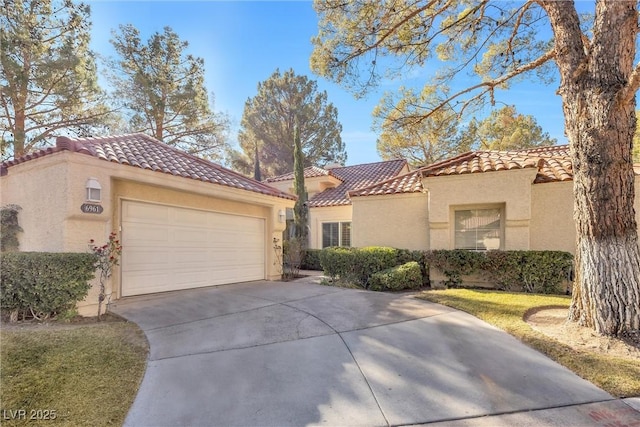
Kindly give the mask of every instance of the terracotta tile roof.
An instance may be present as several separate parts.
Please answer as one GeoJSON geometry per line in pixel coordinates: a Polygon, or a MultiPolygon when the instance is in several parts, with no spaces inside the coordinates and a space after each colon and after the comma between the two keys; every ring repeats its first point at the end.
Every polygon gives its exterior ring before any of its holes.
{"type": "Polygon", "coordinates": [[[417,193],[422,192],[423,188],[420,172],[419,170],[413,171],[370,186],[349,192],[349,197],[366,196],[381,195],[407,193],[417,193]]]}
{"type": "Polygon", "coordinates": [[[568,145],[560,146],[543,147],[525,150],[503,151],[481,151],[469,152],[444,160],[397,177],[349,192],[350,197],[421,192],[423,188],[421,177],[427,177],[457,175],[529,168],[538,168],[538,173],[533,183],[541,183],[572,180],[572,167],[570,159],[568,145]]]}
{"type": "Polygon", "coordinates": [[[351,191],[370,186],[376,183],[387,180],[398,175],[407,164],[406,160],[401,159],[365,164],[333,168],[329,172],[343,182],[336,187],[331,188],[316,194],[309,201],[309,207],[324,207],[333,206],[350,205],[351,201],[348,194],[351,191]]]}
{"type": "Polygon", "coordinates": [[[2,164],[3,175],[11,166],[57,152],[66,150],[90,155],[102,160],[173,175],[282,198],[295,200],[295,196],[282,192],[268,185],[246,177],[238,173],[206,160],[193,156],[161,142],[147,135],[140,133],[123,135],[74,139],[59,136],[56,141],[56,147],[48,148],[2,164]]]}
{"type": "MultiPolygon", "coordinates": [[[[310,178],[326,176],[333,176],[339,179],[330,170],[324,169],[316,166],[312,166],[304,169],[304,178],[310,178]]],[[[285,181],[294,179],[294,171],[286,174],[266,179],[264,182],[269,182],[267,183],[285,181]]]]}
{"type": "Polygon", "coordinates": [[[573,175],[568,146],[559,146],[543,147],[525,150],[503,151],[481,151],[469,152],[425,167],[420,169],[423,177],[454,175],[531,168],[537,168],[538,172],[534,183],[539,183],[571,180],[573,175]]]}

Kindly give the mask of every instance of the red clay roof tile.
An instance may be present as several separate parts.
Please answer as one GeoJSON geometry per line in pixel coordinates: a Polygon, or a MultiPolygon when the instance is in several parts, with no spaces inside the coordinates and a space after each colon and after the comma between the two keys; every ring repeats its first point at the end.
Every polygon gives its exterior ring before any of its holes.
{"type": "MultiPolygon", "coordinates": [[[[348,194],[351,191],[371,185],[388,179],[397,176],[407,164],[405,159],[394,160],[333,168],[328,170],[314,166],[305,169],[305,178],[330,175],[342,181],[340,185],[325,190],[312,196],[309,202],[309,207],[324,207],[350,205],[351,201],[348,194]]],[[[293,180],[293,173],[286,174],[268,179],[265,182],[276,182],[280,181],[293,180]]]]}
{"type": "Polygon", "coordinates": [[[309,201],[309,206],[314,207],[322,207],[348,205],[352,204],[347,192],[366,187],[379,182],[397,176],[407,164],[406,160],[401,159],[365,164],[334,168],[330,170],[333,175],[342,180],[342,184],[336,187],[325,190],[313,196],[309,201]]]}
{"type": "Polygon", "coordinates": [[[560,146],[542,147],[525,150],[503,151],[482,151],[468,152],[424,167],[410,173],[349,192],[352,197],[362,196],[422,192],[423,190],[421,177],[431,177],[489,172],[530,168],[537,168],[538,170],[534,183],[541,183],[573,180],[573,174],[568,145],[560,146]]]}
{"type": "Polygon", "coordinates": [[[65,150],[87,154],[102,160],[201,181],[254,192],[271,196],[294,200],[295,196],[280,191],[268,185],[244,176],[236,172],[216,164],[189,154],[167,145],[145,134],[137,133],[124,135],[73,139],[65,137],[58,137],[55,146],[2,164],[3,174],[11,166],[53,153],[65,150]]]}
{"type": "MultiPolygon", "coordinates": [[[[332,176],[340,179],[333,174],[330,170],[324,169],[316,166],[312,166],[304,169],[304,178],[310,178],[326,176],[332,176]]],[[[294,179],[294,171],[286,174],[266,179],[267,180],[263,181],[268,183],[285,181],[294,179]]]]}

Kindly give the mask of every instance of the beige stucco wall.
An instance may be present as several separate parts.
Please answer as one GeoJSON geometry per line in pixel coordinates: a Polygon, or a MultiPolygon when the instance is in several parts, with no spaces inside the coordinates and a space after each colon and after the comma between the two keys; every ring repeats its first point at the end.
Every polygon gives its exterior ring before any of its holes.
{"type": "Polygon", "coordinates": [[[66,213],[66,195],[70,192],[69,185],[68,172],[61,161],[69,157],[67,153],[57,153],[37,160],[17,165],[10,168],[10,173],[0,178],[1,187],[0,198],[0,205],[15,204],[22,208],[18,216],[19,224],[25,231],[19,234],[20,251],[46,251],[57,252],[65,250],[64,237],[66,213]],[[24,178],[28,175],[29,179],[24,178]]]}
{"type": "MultiPolygon", "coordinates": [[[[310,233],[309,238],[309,247],[312,249],[322,249],[322,223],[327,222],[352,222],[352,208],[351,204],[346,206],[319,207],[310,209],[309,216],[310,233]]],[[[353,238],[353,225],[352,223],[352,240],[353,238]]]]}
{"type": "MultiPolygon", "coordinates": [[[[573,181],[559,182],[532,185],[532,208],[530,250],[560,250],[575,253],[575,242],[576,238],[575,223],[573,219],[573,210],[574,206],[573,195],[573,181]]],[[[635,200],[634,207],[636,215],[636,222],[640,225],[640,176],[636,176],[635,183],[635,200]]]]}
{"type": "Polygon", "coordinates": [[[429,248],[429,217],[428,204],[429,200],[427,194],[422,193],[376,196],[352,197],[353,210],[352,245],[358,247],[371,246],[385,246],[415,250],[425,250],[429,248]]]}
{"type": "Polygon", "coordinates": [[[532,185],[532,212],[530,236],[530,250],[559,250],[574,253],[576,235],[573,217],[573,181],[567,182],[556,182],[532,185]]]}
{"type": "MultiPolygon", "coordinates": [[[[10,167],[7,175],[1,178],[2,204],[15,203],[23,208],[19,215],[19,222],[24,231],[20,236],[20,251],[84,252],[88,250],[88,240],[93,239],[98,243],[105,243],[111,230],[119,233],[121,203],[124,199],[159,203],[265,218],[266,230],[265,243],[266,264],[265,279],[271,280],[280,278],[281,272],[275,260],[276,256],[273,247],[273,238],[281,239],[285,224],[279,221],[279,211],[293,207],[294,201],[137,168],[104,161],[83,154],[64,151],[10,167]],[[80,207],[86,200],[86,183],[89,178],[96,178],[102,187],[102,206],[105,210],[100,214],[88,214],[81,212],[80,207]]],[[[78,307],[80,314],[95,315],[97,310],[97,291],[95,283],[89,295],[78,307]]],[[[119,297],[120,283],[120,271],[115,270],[108,291],[115,298],[119,297]]]]}
{"type": "Polygon", "coordinates": [[[453,211],[457,208],[475,208],[493,205],[504,207],[505,220],[504,225],[504,239],[501,249],[506,250],[529,249],[529,232],[531,213],[531,187],[536,174],[536,168],[438,177],[423,178],[423,185],[429,195],[429,209],[430,249],[454,249],[453,220],[453,211]]]}

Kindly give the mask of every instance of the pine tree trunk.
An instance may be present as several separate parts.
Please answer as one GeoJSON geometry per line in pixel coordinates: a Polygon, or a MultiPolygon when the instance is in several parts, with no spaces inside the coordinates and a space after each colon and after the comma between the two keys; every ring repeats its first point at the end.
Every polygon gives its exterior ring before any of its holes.
{"type": "Polygon", "coordinates": [[[632,160],[632,141],[635,128],[635,99],[625,101],[620,95],[628,82],[633,65],[638,17],[634,2],[599,0],[597,4],[592,41],[585,45],[578,27],[578,18],[572,3],[548,1],[544,6],[549,14],[556,38],[556,59],[562,78],[559,94],[562,96],[566,131],[570,144],[574,178],[574,216],[577,234],[576,251],[576,273],[569,319],[607,335],[619,335],[625,332],[640,329],[640,252],[634,208],[634,174],[632,160]]]}
{"type": "Polygon", "coordinates": [[[15,118],[14,125],[15,129],[14,134],[13,149],[13,153],[15,159],[25,154],[25,143],[26,141],[25,124],[26,117],[25,116],[24,109],[15,109],[15,118]]]}

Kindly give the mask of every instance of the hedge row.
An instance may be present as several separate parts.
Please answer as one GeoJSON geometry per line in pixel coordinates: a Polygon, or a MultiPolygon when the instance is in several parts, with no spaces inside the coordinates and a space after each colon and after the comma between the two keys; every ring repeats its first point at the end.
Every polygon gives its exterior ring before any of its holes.
{"type": "Polygon", "coordinates": [[[444,283],[446,287],[457,287],[463,285],[463,276],[478,274],[493,283],[498,289],[536,293],[562,293],[562,282],[571,279],[573,268],[573,257],[570,253],[555,251],[499,251],[477,252],[458,250],[413,251],[383,247],[350,248],[346,247],[332,247],[321,250],[318,257],[324,273],[334,281],[345,282],[369,289],[383,290],[390,289],[414,289],[416,285],[415,277],[416,265],[420,270],[420,285],[429,285],[429,268],[439,269],[447,279],[444,283]],[[402,282],[397,284],[390,284],[394,280],[402,282]],[[407,263],[416,262],[408,268],[407,263]]]}
{"type": "MultiPolygon", "coordinates": [[[[422,251],[415,251],[401,250],[393,248],[372,246],[363,248],[337,247],[326,248],[321,251],[319,257],[323,272],[334,281],[350,283],[366,289],[370,287],[371,278],[375,274],[385,271],[385,274],[390,274],[388,270],[412,261],[418,265],[420,272],[420,284],[428,283],[428,272],[422,251]]],[[[376,282],[378,287],[380,278],[378,277],[376,282]]]]}
{"type": "Polygon", "coordinates": [[[10,313],[13,321],[32,317],[40,319],[45,319],[67,311],[73,309],[77,302],[85,298],[90,288],[89,281],[94,277],[96,255],[88,253],[53,253],[31,252],[11,252],[0,255],[0,280],[2,284],[0,291],[0,308],[10,313]]]}
{"type": "Polygon", "coordinates": [[[441,271],[447,278],[445,285],[449,287],[457,287],[462,285],[462,275],[479,274],[494,284],[499,289],[513,291],[521,291],[533,293],[562,293],[562,283],[566,280],[571,280],[573,269],[573,255],[567,252],[553,251],[500,251],[476,252],[461,250],[436,250],[426,252],[427,264],[441,271]]]}

